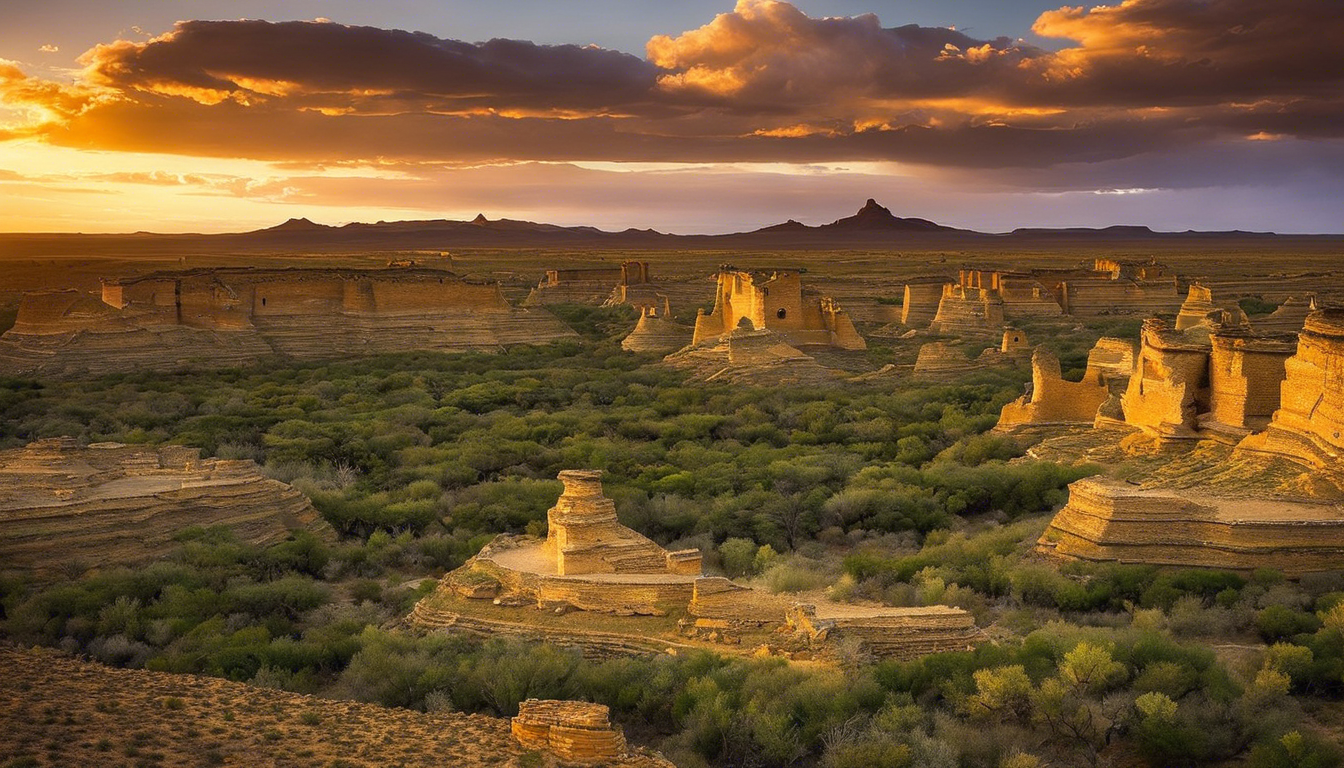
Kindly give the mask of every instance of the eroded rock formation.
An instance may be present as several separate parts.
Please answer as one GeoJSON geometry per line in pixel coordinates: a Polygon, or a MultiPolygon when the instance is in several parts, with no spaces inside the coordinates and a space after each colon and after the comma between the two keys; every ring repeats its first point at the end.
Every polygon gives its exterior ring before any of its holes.
{"type": "Polygon", "coordinates": [[[1068,503],[1054,518],[1038,543],[1040,551],[1068,559],[1243,570],[1272,568],[1292,577],[1344,568],[1344,506],[1317,502],[1276,498],[1221,497],[1186,491],[1144,488],[1117,480],[1093,478],[1072,483],[1068,503]]]}
{"type": "Polygon", "coordinates": [[[1271,422],[1262,434],[1252,435],[1243,440],[1239,448],[1278,454],[1317,466],[1338,465],[1344,450],[1344,317],[1343,309],[1328,309],[1316,312],[1309,316],[1299,337],[1296,354],[1286,360],[1279,407],[1273,414],[1271,422]]]}
{"type": "Polygon", "coordinates": [[[821,345],[850,350],[866,349],[866,342],[858,333],[847,313],[830,298],[802,285],[801,270],[785,269],[763,270],[740,270],[725,264],[718,273],[715,303],[711,313],[700,312],[696,320],[692,344],[710,343],[737,330],[745,319],[753,329],[774,331],[794,346],[821,345]]]}
{"type": "Polygon", "coordinates": [[[14,327],[0,338],[0,365],[10,374],[65,376],[151,370],[234,367],[274,355],[303,360],[415,350],[457,351],[549,342],[576,334],[544,309],[518,309],[509,305],[494,284],[471,283],[449,272],[411,265],[377,270],[222,268],[160,273],[104,282],[101,300],[72,291],[31,294],[23,298],[14,327]]]}
{"type": "Polygon", "coordinates": [[[697,381],[730,383],[751,386],[771,386],[794,385],[822,386],[840,381],[838,375],[822,366],[816,359],[790,344],[786,335],[770,330],[761,330],[745,327],[751,321],[743,319],[743,327],[709,341],[693,345],[667,356],[663,361],[669,366],[691,372],[692,379],[697,381]]]}
{"type": "MultiPolygon", "coordinates": [[[[1025,425],[1071,424],[1093,424],[1102,405],[1112,396],[1112,383],[1117,375],[1100,364],[1092,366],[1090,354],[1089,365],[1081,381],[1071,382],[1063,379],[1059,359],[1045,347],[1037,347],[1032,358],[1032,382],[1030,392],[1003,407],[997,428],[1003,430],[1025,425]]],[[[1103,350],[1099,357],[1111,350],[1103,350]]]]}
{"type": "Polygon", "coordinates": [[[573,645],[600,656],[624,653],[656,653],[684,644],[669,641],[654,628],[625,635],[500,618],[477,616],[472,603],[493,607],[542,608],[560,616],[574,610],[638,617],[682,617],[679,625],[689,637],[729,643],[744,629],[785,632],[803,647],[823,648],[842,637],[852,638],[874,655],[907,658],[923,653],[970,648],[983,639],[968,612],[942,606],[897,609],[820,603],[799,604],[787,597],[759,593],[720,577],[702,577],[698,550],[668,551],[616,521],[614,502],[602,495],[599,472],[567,471],[560,474],[566,490],[548,514],[547,539],[501,535],[460,568],[444,577],[435,592],[418,602],[408,620],[413,627],[484,634],[511,634],[573,645]]]}
{"type": "Polygon", "coordinates": [[[913,369],[914,376],[922,379],[940,381],[953,381],[975,372],[1019,362],[1030,353],[1030,345],[1024,332],[1012,328],[1004,330],[999,348],[985,348],[974,358],[967,358],[965,348],[958,342],[932,342],[921,345],[913,369]]]}
{"type": "Polygon", "coordinates": [[[659,307],[645,307],[640,309],[640,317],[634,329],[621,343],[622,349],[633,352],[655,352],[668,353],[682,348],[690,343],[693,333],[693,328],[675,323],[671,318],[670,302],[663,296],[659,307]]]}
{"type": "Polygon", "coordinates": [[[525,307],[559,303],[580,304],[601,304],[612,296],[613,292],[626,287],[650,285],[649,266],[647,262],[631,260],[600,267],[556,269],[548,270],[544,278],[529,294],[523,303],[525,307]]]}
{"type": "Polygon", "coordinates": [[[924,279],[905,284],[900,321],[903,325],[916,328],[927,328],[937,315],[940,301],[943,295],[945,280],[939,279],[924,279]]]}
{"type": "Polygon", "coordinates": [[[245,542],[264,546],[284,540],[293,530],[306,529],[330,536],[330,530],[306,497],[292,487],[263,476],[250,460],[201,459],[198,449],[172,446],[157,448],[106,443],[80,447],[70,438],[38,440],[22,448],[0,451],[0,561],[3,567],[49,573],[71,562],[93,567],[134,564],[165,556],[177,547],[175,536],[188,526],[229,526],[245,542]]]}
{"type": "MultiPolygon", "coordinates": [[[[524,749],[544,752],[560,766],[582,768],[626,764],[631,757],[622,730],[610,722],[609,708],[605,705],[576,701],[529,699],[519,703],[519,714],[511,720],[512,735],[524,749]]],[[[662,764],[670,768],[672,763],[645,757],[649,768],[662,764]]]]}

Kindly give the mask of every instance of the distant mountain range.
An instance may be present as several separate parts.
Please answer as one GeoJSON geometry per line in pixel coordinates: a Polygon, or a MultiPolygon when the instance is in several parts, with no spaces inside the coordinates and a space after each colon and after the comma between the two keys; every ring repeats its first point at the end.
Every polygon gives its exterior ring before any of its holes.
{"type": "Polygon", "coordinates": [[[645,228],[607,231],[587,226],[565,226],[508,219],[489,220],[482,214],[469,221],[429,220],[323,225],[301,217],[258,231],[222,234],[0,234],[0,256],[32,256],[70,254],[75,247],[102,254],[125,252],[129,254],[224,252],[317,252],[440,250],[467,247],[502,247],[632,249],[680,249],[756,248],[783,249],[876,248],[947,248],[1004,245],[1022,246],[1034,242],[1091,244],[1180,242],[1192,239],[1251,240],[1270,238],[1322,241],[1344,240],[1344,235],[1283,235],[1243,232],[1156,232],[1144,226],[1115,226],[1103,228],[1020,228],[1004,234],[990,234],[944,226],[925,219],[898,217],[871,198],[854,215],[814,227],[793,220],[747,232],[713,235],[673,235],[645,228]]]}

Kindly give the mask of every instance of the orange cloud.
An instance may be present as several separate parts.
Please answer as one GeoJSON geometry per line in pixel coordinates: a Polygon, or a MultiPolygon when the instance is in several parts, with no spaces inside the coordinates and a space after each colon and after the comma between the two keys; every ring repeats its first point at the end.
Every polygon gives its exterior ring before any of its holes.
{"type": "Polygon", "coordinates": [[[309,162],[358,161],[490,163],[502,161],[777,162],[888,160],[975,167],[1030,166],[1097,161],[1179,146],[1257,135],[1297,138],[1344,137],[1344,63],[1328,42],[1344,38],[1344,16],[1318,0],[1130,0],[1111,7],[1063,8],[1040,15],[1036,32],[1073,41],[1054,53],[1002,37],[984,41],[947,28],[883,27],[875,15],[815,19],[782,0],[742,0],[700,28],[650,39],[646,59],[590,46],[549,46],[511,40],[468,43],[417,33],[321,22],[188,21],[149,41],[112,41],[85,52],[80,80],[67,85],[28,77],[14,64],[0,61],[0,103],[26,116],[0,136],[39,135],[64,146],[309,162]]]}

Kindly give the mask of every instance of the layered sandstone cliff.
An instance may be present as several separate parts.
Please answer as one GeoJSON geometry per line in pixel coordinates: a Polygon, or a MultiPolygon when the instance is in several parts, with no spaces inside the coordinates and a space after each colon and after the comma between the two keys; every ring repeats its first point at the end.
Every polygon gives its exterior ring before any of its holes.
{"type": "Polygon", "coordinates": [[[1276,569],[1292,577],[1344,568],[1344,508],[1337,504],[1277,498],[1218,497],[1187,490],[1142,488],[1122,481],[1093,478],[1071,484],[1068,504],[1056,515],[1039,541],[1039,550],[1062,558],[1232,570],[1276,569]]]}
{"type": "MultiPolygon", "coordinates": [[[[519,703],[519,714],[511,720],[511,730],[514,737],[524,749],[540,751],[565,768],[597,768],[601,766],[628,765],[633,761],[622,730],[611,724],[609,709],[606,705],[577,701],[529,699],[519,703]]],[[[660,766],[672,768],[672,764],[660,758],[642,757],[639,765],[654,768],[660,766]]]]}
{"type": "Polygon", "coordinates": [[[1286,360],[1279,407],[1273,414],[1271,422],[1263,433],[1247,437],[1240,445],[1241,449],[1279,454],[1316,466],[1338,466],[1344,451],[1344,309],[1328,309],[1316,312],[1309,316],[1299,337],[1296,354],[1286,360]]]}
{"type": "Polygon", "coordinates": [[[75,291],[29,294],[22,300],[15,326],[0,338],[0,368],[12,375],[74,376],[152,370],[235,367],[275,355],[302,360],[421,350],[443,351],[488,350],[524,343],[545,343],[576,334],[544,309],[518,309],[507,304],[497,285],[472,283],[444,270],[407,266],[375,270],[226,268],[167,273],[104,282],[101,302],[75,291]]]}
{"type": "Polygon", "coordinates": [[[253,462],[200,458],[198,449],[182,447],[150,448],[107,443],[81,447],[69,438],[36,441],[23,448],[0,451],[0,562],[5,567],[49,574],[67,563],[93,567],[134,564],[166,556],[178,546],[175,537],[185,528],[196,526],[226,526],[247,543],[265,545],[282,541],[294,530],[305,529],[329,536],[330,530],[304,495],[290,486],[262,476],[253,462]]]}

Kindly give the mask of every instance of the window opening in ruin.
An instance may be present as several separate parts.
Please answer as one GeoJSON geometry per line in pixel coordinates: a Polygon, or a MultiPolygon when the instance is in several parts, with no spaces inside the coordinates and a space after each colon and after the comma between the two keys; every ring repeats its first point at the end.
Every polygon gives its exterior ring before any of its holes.
{"type": "Polygon", "coordinates": [[[784,319],[787,313],[785,308],[781,308],[776,312],[778,319],[784,319]]]}
{"type": "Polygon", "coordinates": [[[262,306],[265,306],[267,301],[267,300],[264,296],[261,301],[262,301],[262,306]]]}

